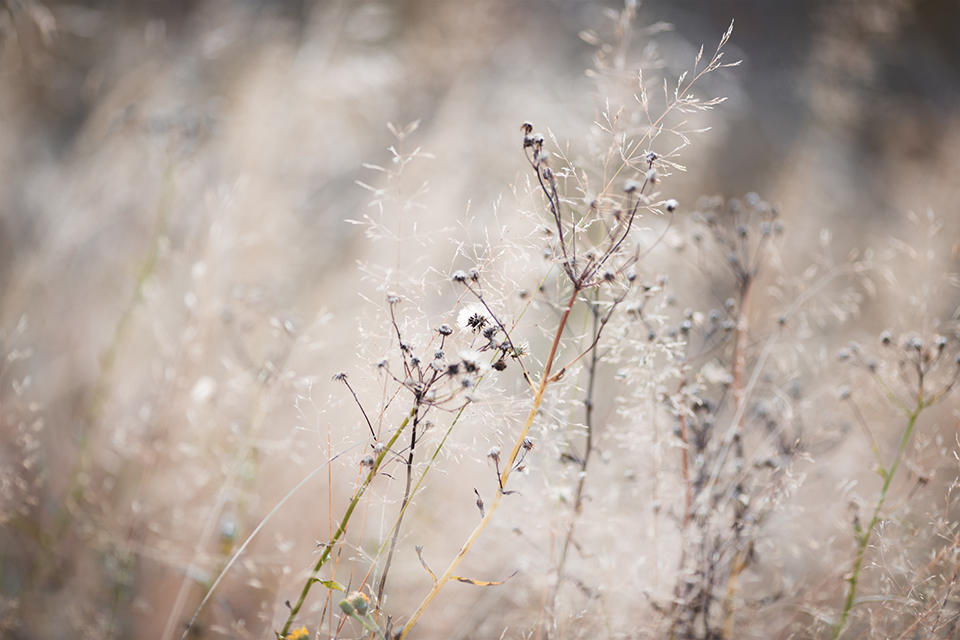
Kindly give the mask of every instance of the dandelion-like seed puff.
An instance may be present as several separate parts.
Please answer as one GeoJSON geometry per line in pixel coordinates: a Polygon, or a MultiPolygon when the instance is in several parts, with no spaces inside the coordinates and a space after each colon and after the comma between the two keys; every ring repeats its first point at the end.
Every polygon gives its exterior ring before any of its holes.
{"type": "Polygon", "coordinates": [[[465,306],[460,312],[458,316],[457,325],[461,331],[465,331],[469,330],[477,334],[486,327],[495,325],[495,321],[487,310],[483,305],[474,303],[465,306]]]}

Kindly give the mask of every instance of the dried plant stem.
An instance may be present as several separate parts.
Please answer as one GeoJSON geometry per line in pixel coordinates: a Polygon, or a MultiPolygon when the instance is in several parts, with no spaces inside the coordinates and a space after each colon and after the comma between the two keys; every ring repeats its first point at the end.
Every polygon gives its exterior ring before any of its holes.
{"type": "MultiPolygon", "coordinates": [[[[412,489],[408,488],[405,492],[405,500],[397,516],[397,520],[393,523],[393,531],[398,530],[400,522],[411,503],[410,499],[417,494],[428,472],[434,465],[439,454],[453,430],[456,426],[466,407],[466,404],[460,409],[438,445],[423,471],[412,489]]],[[[383,606],[382,595],[382,591],[378,596],[376,604],[378,610],[382,610],[383,606]]],[[[381,547],[377,555],[378,559],[382,554],[384,549],[388,543],[386,541],[381,547]]],[[[386,574],[386,567],[384,571],[386,574]]]]}
{"type": "MultiPolygon", "coordinates": [[[[745,392],[744,385],[744,373],[746,358],[746,347],[749,331],[748,315],[751,299],[753,277],[751,273],[747,272],[740,275],[740,312],[738,317],[736,339],[734,347],[732,374],[732,387],[735,412],[737,417],[735,442],[738,458],[743,458],[743,445],[742,440],[745,392]]],[[[749,545],[736,553],[731,562],[730,572],[727,582],[727,588],[722,607],[723,613],[722,638],[731,637],[736,609],[734,605],[736,592],[739,586],[739,576],[749,563],[749,545]]]]}
{"type": "MultiPolygon", "coordinates": [[[[685,507],[683,521],[683,529],[685,530],[689,524],[691,515],[691,510],[693,502],[693,487],[690,474],[689,453],[689,442],[688,427],[683,405],[682,400],[677,412],[680,429],[680,437],[682,443],[681,450],[682,473],[685,492],[685,507]]],[[[685,372],[684,370],[681,375],[677,393],[682,399],[682,393],[687,383],[685,372]]]]}
{"type": "Polygon", "coordinates": [[[198,606],[189,622],[184,627],[180,640],[186,640],[200,614],[211,598],[214,592],[232,567],[263,528],[280,509],[285,505],[288,500],[304,486],[318,473],[325,468],[329,470],[332,462],[344,453],[339,453],[329,458],[305,477],[278,502],[249,535],[236,551],[207,590],[206,594],[198,606]]]}
{"type": "Polygon", "coordinates": [[[740,286],[740,310],[737,323],[737,329],[732,366],[732,387],[735,403],[735,407],[740,417],[737,426],[738,432],[742,430],[743,413],[741,409],[744,399],[744,375],[746,356],[746,347],[749,330],[748,316],[751,298],[753,278],[748,274],[743,274],[740,286]]]}
{"type": "MultiPolygon", "coordinates": [[[[944,606],[948,603],[950,592],[954,591],[960,574],[960,563],[957,563],[949,581],[940,589],[941,593],[934,598],[931,598],[928,606],[917,617],[914,621],[896,640],[905,640],[913,636],[916,629],[934,610],[938,610],[938,620],[942,614],[944,606]]],[[[955,536],[951,547],[945,547],[954,551],[958,545],[958,537],[955,536]]],[[[937,555],[942,557],[943,551],[937,555]]]]}
{"type": "Polygon", "coordinates": [[[280,638],[288,635],[290,628],[303,605],[312,586],[318,581],[317,574],[330,557],[332,550],[344,534],[355,509],[359,503],[361,498],[378,472],[384,459],[410,422],[414,418],[419,407],[414,407],[405,419],[384,448],[376,458],[373,467],[356,491],[339,524],[336,531],[312,569],[310,574],[303,587],[297,601],[291,608],[287,619],[280,633],[280,638]]]}
{"type": "MultiPolygon", "coordinates": [[[[500,478],[500,486],[505,485],[524,441],[539,411],[551,374],[552,367],[557,355],[559,344],[572,309],[581,291],[580,287],[575,284],[573,290],[558,324],[551,347],[545,362],[540,384],[534,396],[532,405],[524,424],[515,441],[500,478]]],[[[437,578],[434,585],[403,628],[399,640],[403,640],[416,624],[419,618],[444,586],[452,577],[455,570],[492,519],[504,494],[503,491],[497,491],[481,521],[469,537],[443,574],[437,578]]]]}
{"type": "MultiPolygon", "coordinates": [[[[586,435],[583,452],[579,460],[579,472],[571,519],[567,525],[557,564],[557,582],[552,586],[548,602],[551,607],[555,607],[557,598],[563,579],[565,564],[577,521],[583,510],[583,500],[586,477],[586,470],[593,449],[594,439],[594,422],[593,418],[594,400],[594,391],[600,357],[594,341],[594,347],[590,349],[590,357],[587,367],[587,376],[586,395],[584,399],[586,435]]],[[[601,315],[595,299],[593,304],[589,307],[592,315],[593,323],[591,335],[598,336],[602,329],[601,324],[601,315]]],[[[540,628],[536,637],[540,636],[540,628]]]]}
{"type": "Polygon", "coordinates": [[[415,417],[411,433],[410,445],[406,465],[406,479],[403,498],[400,511],[394,524],[389,549],[377,591],[377,608],[381,607],[386,581],[391,565],[396,546],[403,517],[411,497],[411,492],[414,456],[417,437],[417,425],[420,417],[415,417]]]}

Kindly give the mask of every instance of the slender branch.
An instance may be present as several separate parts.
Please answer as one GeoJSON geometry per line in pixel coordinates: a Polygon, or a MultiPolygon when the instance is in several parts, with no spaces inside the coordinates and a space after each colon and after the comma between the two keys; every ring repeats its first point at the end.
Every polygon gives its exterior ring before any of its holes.
{"type": "MultiPolygon", "coordinates": [[[[594,391],[599,361],[599,352],[592,347],[590,361],[588,367],[588,377],[586,395],[584,400],[586,433],[584,449],[580,462],[580,470],[574,502],[573,515],[569,524],[559,557],[557,571],[558,579],[554,589],[554,600],[561,584],[565,563],[577,520],[582,513],[584,488],[586,479],[586,471],[593,448],[594,438],[594,423],[593,419],[594,401],[594,391]]],[[[600,313],[595,306],[597,301],[590,307],[593,318],[593,332],[597,339],[593,342],[595,346],[602,328],[600,313]]]]}
{"type": "Polygon", "coordinates": [[[418,418],[415,417],[411,432],[411,438],[406,465],[406,482],[400,512],[394,525],[389,549],[383,572],[378,587],[376,604],[378,608],[382,607],[382,599],[386,581],[392,562],[403,516],[411,497],[412,473],[415,447],[417,439],[417,432],[418,418]]]}
{"type": "Polygon", "coordinates": [[[281,638],[288,634],[292,624],[303,605],[311,588],[316,581],[316,576],[329,558],[332,550],[345,532],[353,513],[361,498],[378,472],[384,459],[416,413],[418,407],[414,407],[397,430],[384,449],[380,452],[367,476],[359,487],[338,526],[336,531],[312,569],[310,574],[303,587],[296,604],[291,607],[288,617],[280,633],[281,638]]]}
{"type": "Polygon", "coordinates": [[[362,403],[360,402],[356,393],[347,380],[346,374],[340,373],[335,376],[334,379],[341,380],[347,387],[353,396],[368,426],[374,441],[378,440],[373,426],[363,407],[362,403]]]}
{"type": "Polygon", "coordinates": [[[874,528],[880,520],[880,513],[888,494],[889,489],[900,462],[905,452],[918,418],[925,406],[920,403],[913,412],[908,415],[908,423],[902,435],[898,451],[889,468],[883,470],[885,479],[871,519],[869,523],[858,536],[858,550],[854,564],[848,579],[849,587],[848,593],[840,619],[834,629],[833,640],[838,640],[844,631],[850,612],[854,606],[863,562],[874,528]]]}

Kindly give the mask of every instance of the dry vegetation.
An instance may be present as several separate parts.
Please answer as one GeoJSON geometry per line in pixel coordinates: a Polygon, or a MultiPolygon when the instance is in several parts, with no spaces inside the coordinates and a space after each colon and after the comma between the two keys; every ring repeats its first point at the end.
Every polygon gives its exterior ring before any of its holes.
{"type": "Polygon", "coordinates": [[[126,7],[9,0],[0,9],[0,403],[0,628],[4,637],[188,638],[955,638],[960,632],[960,279],[960,116],[955,66],[937,67],[930,51],[910,61],[942,79],[936,91],[889,92],[881,54],[952,14],[909,2],[852,0],[805,13],[810,39],[797,75],[806,101],[796,114],[754,116],[778,78],[765,76],[736,39],[764,33],[757,13],[718,28],[703,49],[657,18],[664,6],[608,3],[278,2],[256,7],[212,0],[126,7]]]}

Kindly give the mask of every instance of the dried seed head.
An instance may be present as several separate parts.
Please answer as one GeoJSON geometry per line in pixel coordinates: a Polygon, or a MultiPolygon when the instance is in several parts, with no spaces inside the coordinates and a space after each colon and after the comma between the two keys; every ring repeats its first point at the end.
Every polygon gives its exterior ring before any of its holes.
{"type": "Polygon", "coordinates": [[[479,352],[471,350],[464,350],[459,353],[460,364],[465,372],[470,373],[474,373],[481,370],[482,364],[482,356],[479,352]]]}
{"type": "Polygon", "coordinates": [[[500,447],[494,445],[488,452],[487,457],[495,461],[495,462],[499,462],[500,458],[500,447]]]}
{"type": "Polygon", "coordinates": [[[525,451],[529,451],[533,449],[535,445],[533,440],[529,437],[525,437],[522,443],[522,447],[525,451]]]}
{"type": "Polygon", "coordinates": [[[345,381],[347,378],[347,374],[344,372],[339,372],[333,376],[331,380],[338,381],[345,381]]]}
{"type": "Polygon", "coordinates": [[[506,361],[501,358],[495,362],[492,366],[493,369],[497,371],[504,371],[507,367],[506,361]]]}
{"type": "Polygon", "coordinates": [[[668,199],[664,204],[665,209],[672,214],[678,207],[680,203],[675,199],[668,199]]]}
{"type": "MultiPolygon", "coordinates": [[[[453,333],[453,329],[447,324],[445,323],[440,325],[437,330],[440,335],[444,336],[448,336],[453,333]]],[[[442,358],[442,351],[441,356],[442,358]]]]}
{"type": "Polygon", "coordinates": [[[880,335],[879,339],[882,345],[889,346],[893,344],[892,335],[890,331],[883,331],[880,335]]]}
{"type": "Polygon", "coordinates": [[[533,130],[533,124],[528,121],[521,124],[521,131],[526,135],[532,134],[533,130]]]}
{"type": "Polygon", "coordinates": [[[480,304],[471,304],[464,307],[459,313],[457,322],[458,326],[461,330],[471,330],[474,332],[480,332],[486,327],[495,324],[486,308],[480,304]]]}
{"type": "Polygon", "coordinates": [[[372,469],[375,465],[375,461],[374,457],[370,455],[367,455],[362,458],[361,463],[362,466],[372,469]]]}
{"type": "Polygon", "coordinates": [[[650,164],[654,163],[658,158],[658,154],[652,151],[647,151],[644,157],[646,161],[650,164]]]}
{"type": "Polygon", "coordinates": [[[625,181],[623,187],[623,191],[628,194],[636,192],[640,187],[639,183],[634,180],[630,179],[625,181]]]}
{"type": "Polygon", "coordinates": [[[655,185],[658,181],[658,177],[659,175],[656,169],[650,168],[646,173],[646,180],[650,183],[655,185]]]}
{"type": "Polygon", "coordinates": [[[467,282],[467,275],[464,271],[460,270],[456,270],[451,276],[451,278],[454,282],[463,283],[467,282]]]}
{"type": "Polygon", "coordinates": [[[398,294],[392,293],[388,293],[387,298],[387,302],[391,305],[395,305],[399,303],[401,299],[398,294]]]}
{"type": "Polygon", "coordinates": [[[469,271],[468,275],[470,279],[471,280],[475,282],[479,281],[479,271],[475,268],[471,268],[469,271]]]}

